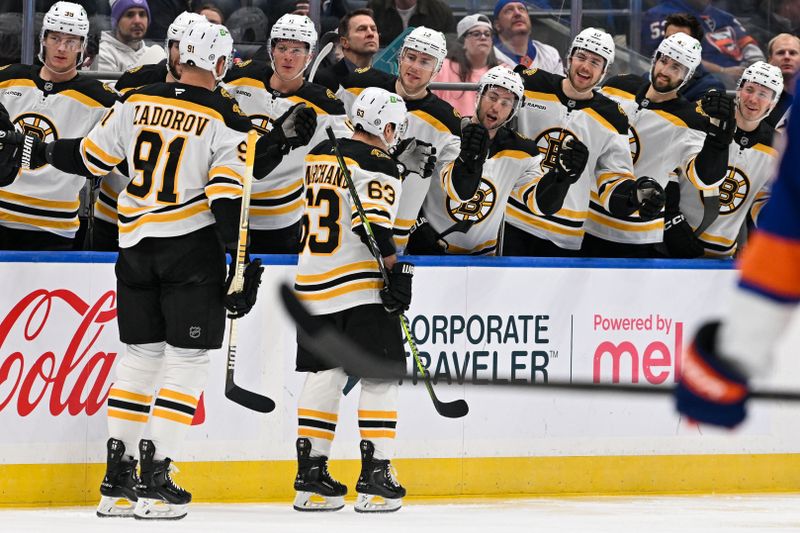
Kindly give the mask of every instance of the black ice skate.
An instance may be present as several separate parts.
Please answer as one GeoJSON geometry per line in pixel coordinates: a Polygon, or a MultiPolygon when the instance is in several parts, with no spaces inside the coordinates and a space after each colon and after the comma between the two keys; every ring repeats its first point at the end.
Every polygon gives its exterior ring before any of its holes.
{"type": "Polygon", "coordinates": [[[294,487],[297,493],[293,506],[296,511],[336,511],[344,508],[344,497],[347,492],[347,487],[337,481],[330,476],[327,466],[327,457],[310,457],[311,443],[308,438],[299,438],[296,443],[298,462],[298,472],[294,483],[294,487]]]}
{"type": "Polygon", "coordinates": [[[397,511],[402,506],[402,499],[406,494],[406,490],[395,480],[392,466],[389,460],[374,460],[374,444],[367,440],[362,440],[360,444],[362,463],[362,470],[356,486],[358,496],[354,511],[363,513],[374,512],[390,512],[397,511]]]}
{"type": "Polygon", "coordinates": [[[100,491],[102,496],[96,512],[98,517],[132,517],[137,499],[134,488],[139,481],[136,472],[137,460],[125,458],[125,444],[118,439],[110,438],[107,442],[107,467],[105,475],[100,487],[100,491]]]}
{"type": "Polygon", "coordinates": [[[171,471],[177,471],[170,458],[158,461],[154,459],[155,447],[152,441],[143,439],[139,444],[141,470],[139,483],[135,488],[138,499],[133,515],[137,519],[147,519],[176,520],[185,517],[187,513],[188,505],[191,501],[191,494],[174,483],[170,476],[171,471]]]}

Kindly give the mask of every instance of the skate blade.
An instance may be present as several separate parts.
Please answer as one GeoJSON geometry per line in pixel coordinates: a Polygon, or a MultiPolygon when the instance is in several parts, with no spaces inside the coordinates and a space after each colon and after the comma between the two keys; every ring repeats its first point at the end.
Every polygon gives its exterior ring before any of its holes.
{"type": "Polygon", "coordinates": [[[133,516],[134,512],[135,503],[124,498],[109,496],[102,496],[96,511],[96,515],[101,518],[117,517],[124,518],[133,516]]]}
{"type": "Polygon", "coordinates": [[[188,512],[188,504],[179,505],[175,504],[171,504],[162,500],[146,498],[139,498],[134,511],[134,518],[138,520],[178,520],[184,518],[188,512]]]}
{"type": "Polygon", "coordinates": [[[383,513],[394,512],[400,509],[402,505],[402,498],[390,499],[392,498],[384,498],[380,496],[359,493],[354,509],[356,512],[363,513],[383,513]]]}
{"type": "Polygon", "coordinates": [[[312,492],[297,492],[293,505],[294,510],[305,512],[314,512],[337,511],[344,507],[344,497],[323,496],[312,492]]]}

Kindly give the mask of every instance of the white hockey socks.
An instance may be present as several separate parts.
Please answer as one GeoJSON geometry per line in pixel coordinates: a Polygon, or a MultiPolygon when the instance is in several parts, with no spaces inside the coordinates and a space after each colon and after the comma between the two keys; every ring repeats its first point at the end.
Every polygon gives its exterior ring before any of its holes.
{"type": "Polygon", "coordinates": [[[149,432],[149,437],[155,446],[155,459],[175,458],[178,454],[186,433],[191,425],[200,396],[206,384],[208,373],[209,359],[207,350],[178,348],[167,344],[165,352],[164,371],[162,386],[157,395],[153,409],[149,432]]]}
{"type": "Polygon", "coordinates": [[[156,379],[163,362],[165,342],[127,345],[126,352],[117,365],[115,382],[110,390],[107,405],[108,426],[109,436],[122,441],[125,446],[125,456],[133,457],[137,455],[138,444],[149,418],[156,379]]]}
{"type": "Polygon", "coordinates": [[[361,438],[370,441],[374,444],[374,459],[379,460],[391,460],[394,455],[397,420],[398,386],[396,381],[361,379],[361,392],[359,402],[358,419],[361,438]]]}
{"type": "Polygon", "coordinates": [[[312,443],[311,457],[325,456],[329,457],[338,419],[339,406],[342,395],[342,390],[347,380],[347,376],[341,367],[328,370],[308,373],[302,392],[298,401],[298,436],[308,438],[312,443]]]}

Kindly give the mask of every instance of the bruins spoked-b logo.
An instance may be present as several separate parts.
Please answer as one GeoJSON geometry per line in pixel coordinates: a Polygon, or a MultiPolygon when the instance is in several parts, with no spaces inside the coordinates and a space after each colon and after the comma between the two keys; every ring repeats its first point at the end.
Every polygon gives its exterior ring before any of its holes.
{"type": "Polygon", "coordinates": [[[640,143],[640,139],[634,127],[630,126],[629,129],[629,146],[632,158],[633,165],[635,165],[640,155],[641,144],[640,143]]]}
{"type": "Polygon", "coordinates": [[[271,128],[270,124],[271,120],[268,116],[260,114],[251,114],[249,118],[253,126],[257,131],[263,135],[269,132],[271,128]]]}
{"type": "Polygon", "coordinates": [[[750,182],[748,177],[738,168],[729,166],[727,175],[719,187],[719,199],[720,205],[719,210],[720,214],[729,214],[735,212],[743,203],[747,197],[750,191],[750,182]]]}
{"type": "Polygon", "coordinates": [[[560,152],[562,142],[567,135],[571,135],[578,139],[577,135],[567,129],[561,128],[551,128],[544,131],[536,138],[536,142],[539,152],[544,156],[541,165],[543,169],[552,169],[556,167],[557,159],[560,152]]]}
{"type": "MultiPolygon", "coordinates": [[[[44,142],[50,142],[58,139],[59,135],[55,126],[50,119],[42,115],[35,113],[25,113],[15,118],[14,123],[17,129],[21,130],[24,134],[35,137],[44,142]]],[[[40,167],[31,167],[35,169],[40,167]]]]}
{"type": "Polygon", "coordinates": [[[450,216],[456,222],[468,219],[473,219],[477,222],[480,222],[490,215],[497,201],[497,191],[494,185],[489,181],[482,177],[478,189],[475,194],[469,201],[461,203],[455,202],[448,198],[447,203],[447,209],[450,216]]]}

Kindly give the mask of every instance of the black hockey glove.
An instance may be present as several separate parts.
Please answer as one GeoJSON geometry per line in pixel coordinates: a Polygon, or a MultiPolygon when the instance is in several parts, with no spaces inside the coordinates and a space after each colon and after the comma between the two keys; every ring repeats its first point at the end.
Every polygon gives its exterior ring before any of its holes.
{"type": "Polygon", "coordinates": [[[228,275],[226,282],[226,293],[223,300],[224,306],[229,312],[227,316],[232,319],[238,319],[248,314],[255,304],[258,290],[264,269],[259,258],[250,261],[249,254],[245,259],[245,267],[243,275],[243,285],[241,290],[232,292],[232,286],[235,274],[235,251],[231,251],[232,259],[229,266],[228,275]]]}
{"type": "Polygon", "coordinates": [[[446,252],[448,245],[440,236],[424,216],[420,216],[415,222],[410,231],[410,235],[407,249],[407,253],[411,255],[441,255],[446,252]]]}
{"type": "Polygon", "coordinates": [[[736,126],[735,115],[735,100],[722,91],[710,90],[702,97],[701,106],[703,111],[708,117],[705,145],[707,145],[718,150],[723,150],[727,151],[729,146],[733,139],[736,126]]]}
{"type": "Polygon", "coordinates": [[[401,139],[397,144],[390,152],[393,157],[401,168],[400,172],[403,179],[411,173],[417,173],[424,179],[429,178],[432,174],[437,160],[436,155],[436,149],[431,144],[411,138],[401,139]]]}
{"type": "Polygon", "coordinates": [[[477,167],[482,168],[483,163],[486,159],[491,141],[487,128],[480,124],[469,122],[462,125],[461,140],[461,147],[458,159],[466,165],[469,171],[474,171],[477,167]]]}
{"type": "Polygon", "coordinates": [[[562,142],[557,161],[557,170],[560,179],[566,179],[571,185],[579,179],[583,172],[588,161],[589,154],[587,146],[570,134],[562,142]]]}
{"type": "Polygon", "coordinates": [[[308,144],[316,131],[317,121],[316,113],[302,102],[295,105],[287,111],[273,123],[273,127],[267,135],[268,142],[273,143],[281,147],[281,151],[284,155],[292,149],[308,144]]]}
{"type": "Polygon", "coordinates": [[[4,186],[13,182],[20,167],[24,170],[39,168],[47,163],[46,152],[47,143],[43,143],[36,137],[23,134],[12,129],[0,131],[0,173],[7,169],[7,174],[4,178],[4,186]]]}
{"type": "Polygon", "coordinates": [[[691,227],[680,210],[680,191],[678,183],[672,181],[667,184],[665,191],[666,198],[665,209],[664,242],[669,258],[696,258],[704,255],[704,248],[695,235],[691,227]]]}
{"type": "Polygon", "coordinates": [[[635,199],[641,220],[651,220],[659,216],[665,203],[665,194],[663,188],[652,178],[643,176],[636,180],[635,193],[635,199]]]}
{"type": "Polygon", "coordinates": [[[387,312],[391,315],[399,315],[409,309],[412,295],[412,281],[414,270],[414,265],[407,262],[397,262],[388,274],[389,282],[388,286],[381,290],[380,294],[383,305],[387,312]]]}

